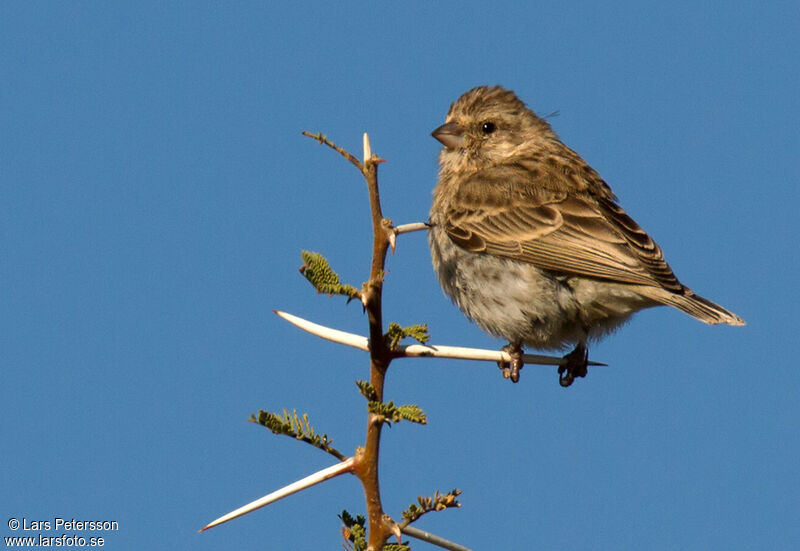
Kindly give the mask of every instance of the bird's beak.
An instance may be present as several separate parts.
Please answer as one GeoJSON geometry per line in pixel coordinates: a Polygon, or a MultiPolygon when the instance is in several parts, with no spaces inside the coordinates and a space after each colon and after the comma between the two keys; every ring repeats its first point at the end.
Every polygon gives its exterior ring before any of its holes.
{"type": "Polygon", "coordinates": [[[464,140],[463,136],[464,128],[456,122],[449,122],[435,129],[431,134],[436,139],[442,143],[446,147],[451,150],[463,147],[464,140]]]}

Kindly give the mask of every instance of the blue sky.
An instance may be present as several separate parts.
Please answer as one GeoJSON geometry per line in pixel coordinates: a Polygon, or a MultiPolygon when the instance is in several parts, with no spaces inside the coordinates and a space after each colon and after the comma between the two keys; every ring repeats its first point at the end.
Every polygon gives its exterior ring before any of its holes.
{"type": "MultiPolygon", "coordinates": [[[[357,480],[342,477],[201,535],[195,531],[221,514],[332,463],[328,455],[245,422],[257,409],[297,408],[348,453],[364,440],[364,404],[352,381],[368,376],[365,355],[306,335],[273,315],[276,308],[345,330],[364,333],[367,323],[358,305],[317,295],[297,272],[302,248],[323,252],[346,281],[359,285],[368,275],[370,232],[364,183],[347,162],[299,134],[304,129],[321,132],[357,154],[365,130],[380,157],[383,212],[398,223],[426,220],[440,145],[429,136],[456,97],[474,85],[499,83],[515,90],[538,114],[559,113],[551,122],[560,136],[606,178],[629,213],[658,241],[681,281],[746,318],[746,328],[710,327],[668,308],[646,311],[590,353],[609,364],[563,390],[553,368],[527,366],[518,385],[503,381],[494,365],[458,361],[402,360],[391,365],[386,399],[419,404],[429,415],[429,426],[397,425],[385,432],[381,471],[385,510],[395,516],[419,495],[461,487],[463,508],[425,517],[417,526],[478,549],[791,549],[800,543],[800,383],[795,373],[797,291],[797,157],[800,152],[799,5],[795,2],[756,2],[476,3],[233,3],[176,2],[94,3],[7,2],[0,5],[0,441],[0,536],[31,535],[8,529],[5,519],[116,519],[120,531],[104,533],[109,549],[338,549],[340,510],[365,511],[357,480]]],[[[504,344],[471,325],[443,295],[432,271],[424,234],[403,235],[387,267],[385,319],[429,325],[433,343],[496,348],[504,344]]]]}

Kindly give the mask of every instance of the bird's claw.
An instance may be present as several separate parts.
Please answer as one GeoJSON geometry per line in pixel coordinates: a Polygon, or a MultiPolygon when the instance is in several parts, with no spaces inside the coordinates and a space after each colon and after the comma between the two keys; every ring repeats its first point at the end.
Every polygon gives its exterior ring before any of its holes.
{"type": "Polygon", "coordinates": [[[562,387],[567,387],[571,385],[576,377],[586,377],[588,370],[588,349],[583,343],[579,343],[572,352],[564,356],[566,363],[559,366],[558,370],[559,376],[559,382],[562,387]]]}
{"type": "Polygon", "coordinates": [[[507,353],[511,356],[511,362],[498,361],[498,366],[502,371],[503,378],[509,379],[514,383],[519,382],[520,371],[524,366],[524,362],[522,358],[523,351],[519,345],[508,344],[501,349],[503,351],[507,353]]]}

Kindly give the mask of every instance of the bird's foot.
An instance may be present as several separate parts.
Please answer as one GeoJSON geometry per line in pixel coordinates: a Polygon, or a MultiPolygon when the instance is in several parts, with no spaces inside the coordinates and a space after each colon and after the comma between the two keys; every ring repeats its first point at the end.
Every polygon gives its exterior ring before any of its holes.
{"type": "Polygon", "coordinates": [[[559,366],[558,370],[559,376],[559,382],[562,387],[569,387],[574,381],[575,377],[585,377],[588,371],[588,349],[584,343],[578,343],[574,350],[568,354],[564,356],[566,363],[559,366]]]}
{"type": "Polygon", "coordinates": [[[510,343],[500,349],[511,356],[511,360],[510,364],[499,360],[498,366],[502,371],[503,377],[509,379],[515,383],[519,381],[520,371],[524,366],[522,358],[523,351],[519,345],[513,345],[510,343]]]}

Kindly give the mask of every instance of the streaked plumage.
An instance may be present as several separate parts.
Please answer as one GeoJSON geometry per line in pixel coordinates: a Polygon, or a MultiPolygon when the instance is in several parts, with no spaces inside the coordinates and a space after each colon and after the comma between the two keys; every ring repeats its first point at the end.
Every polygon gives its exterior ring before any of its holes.
{"type": "MultiPolygon", "coordinates": [[[[615,329],[637,310],[658,305],[671,305],[709,324],[744,325],[740,317],[700,296],[681,284],[667,263],[660,248],[617,203],[615,195],[594,169],[558,139],[548,123],[531,112],[513,93],[500,87],[478,87],[464,94],[451,107],[445,123],[432,134],[446,146],[440,155],[440,170],[429,221],[433,224],[429,237],[434,267],[445,291],[468,317],[489,333],[509,340],[510,350],[519,351],[522,344],[551,350],[577,344],[561,384],[569,385],[574,377],[585,375],[585,345],[588,339],[598,338],[615,329]]],[[[516,380],[519,366],[512,366],[509,376],[516,380]]]]}

